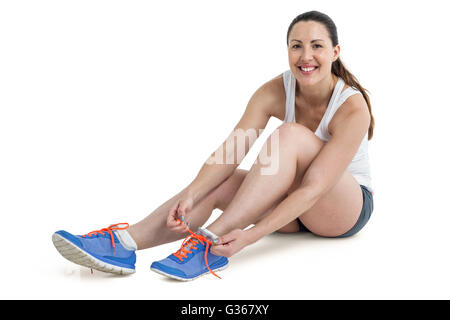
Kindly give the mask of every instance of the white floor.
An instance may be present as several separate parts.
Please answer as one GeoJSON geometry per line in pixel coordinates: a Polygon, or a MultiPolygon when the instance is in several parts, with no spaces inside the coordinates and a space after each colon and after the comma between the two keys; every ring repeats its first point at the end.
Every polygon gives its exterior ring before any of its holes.
{"type": "MultiPolygon", "coordinates": [[[[377,214],[379,208],[364,230],[352,238],[342,239],[326,239],[307,234],[273,234],[232,257],[228,268],[220,272],[221,280],[210,274],[191,282],[180,282],[166,278],[149,270],[150,262],[164,257],[178,249],[180,242],[137,252],[137,273],[129,276],[119,276],[108,274],[78,266],[61,257],[51,243],[51,230],[40,229],[40,233],[33,232],[31,237],[18,237],[20,242],[3,249],[4,257],[13,257],[3,260],[1,279],[2,287],[0,298],[53,299],[267,299],[449,299],[450,276],[448,272],[450,265],[444,240],[440,237],[430,238],[430,235],[412,228],[408,231],[408,223],[403,230],[396,231],[394,227],[383,227],[385,219],[377,214]]],[[[16,229],[8,229],[10,236],[27,233],[33,227],[25,225],[16,229]]],[[[220,212],[214,211],[215,217],[220,212]]]]}

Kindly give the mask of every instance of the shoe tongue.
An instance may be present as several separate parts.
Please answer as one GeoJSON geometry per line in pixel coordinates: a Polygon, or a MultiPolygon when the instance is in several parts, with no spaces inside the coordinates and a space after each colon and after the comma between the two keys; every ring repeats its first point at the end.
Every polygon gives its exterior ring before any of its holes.
{"type": "MultiPolygon", "coordinates": [[[[97,237],[101,237],[109,239],[111,239],[111,235],[108,232],[104,231],[102,235],[101,233],[96,234],[97,237]]],[[[114,236],[114,241],[119,241],[116,235],[115,236],[115,232],[112,232],[113,238],[114,236]]]]}
{"type": "Polygon", "coordinates": [[[184,247],[186,250],[190,250],[190,248],[195,244],[191,242],[189,242],[189,243],[184,246],[184,247]]]}
{"type": "MultiPolygon", "coordinates": [[[[194,255],[199,252],[202,252],[207,247],[199,241],[194,238],[186,243],[185,243],[185,244],[182,248],[182,249],[191,251],[193,253],[186,253],[187,257],[188,255],[188,260],[194,255]],[[197,249],[191,249],[194,245],[197,249]]],[[[180,263],[180,262],[179,258],[174,255],[176,254],[171,254],[168,258],[172,259],[178,263],[180,263]]],[[[186,258],[183,258],[182,261],[186,261],[186,258]]],[[[181,247],[180,250],[176,252],[180,254],[181,247]]]]}

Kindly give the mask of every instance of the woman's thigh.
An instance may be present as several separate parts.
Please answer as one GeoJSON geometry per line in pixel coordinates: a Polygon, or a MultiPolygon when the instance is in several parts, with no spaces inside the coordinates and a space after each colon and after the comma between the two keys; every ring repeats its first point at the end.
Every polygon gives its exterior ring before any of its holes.
{"type": "MultiPolygon", "coordinates": [[[[308,210],[300,215],[299,219],[308,230],[317,235],[327,237],[335,237],[343,234],[352,228],[355,224],[360,216],[363,204],[363,199],[360,185],[348,171],[345,171],[337,183],[308,210]]],[[[299,224],[296,218],[278,231],[284,233],[291,233],[299,231],[299,224]]],[[[295,181],[288,192],[287,197],[301,185],[301,177],[297,177],[295,181]]],[[[265,214],[269,214],[275,208],[273,207],[265,214]]]]}
{"type": "Polygon", "coordinates": [[[335,237],[343,234],[350,230],[355,224],[360,216],[363,205],[363,198],[361,188],[359,184],[349,172],[345,171],[337,183],[308,210],[301,215],[299,219],[308,230],[317,235],[327,237],[335,237]]]}

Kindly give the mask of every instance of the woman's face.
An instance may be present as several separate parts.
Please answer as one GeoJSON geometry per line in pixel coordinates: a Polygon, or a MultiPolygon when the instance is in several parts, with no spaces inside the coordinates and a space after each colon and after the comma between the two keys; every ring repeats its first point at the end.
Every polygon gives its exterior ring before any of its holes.
{"type": "Polygon", "coordinates": [[[328,34],[326,27],[320,23],[313,21],[300,21],[294,25],[289,36],[289,41],[288,52],[290,68],[296,78],[302,86],[311,86],[331,76],[332,63],[339,58],[340,49],[339,45],[333,47],[332,42],[328,34]]]}

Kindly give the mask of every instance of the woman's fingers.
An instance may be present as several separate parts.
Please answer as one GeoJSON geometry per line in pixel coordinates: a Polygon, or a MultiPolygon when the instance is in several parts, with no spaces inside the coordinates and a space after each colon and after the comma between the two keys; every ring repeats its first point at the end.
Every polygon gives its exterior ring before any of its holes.
{"type": "Polygon", "coordinates": [[[192,199],[181,199],[170,208],[169,213],[167,219],[167,226],[171,231],[179,233],[183,233],[188,232],[190,225],[188,218],[189,213],[192,207],[192,199]]]}
{"type": "Polygon", "coordinates": [[[179,203],[175,203],[169,210],[169,213],[167,219],[167,225],[168,227],[177,225],[178,223],[177,219],[176,221],[177,211],[179,203]]]}
{"type": "Polygon", "coordinates": [[[215,245],[211,247],[210,252],[215,255],[229,257],[231,252],[231,244],[229,243],[224,243],[226,244],[215,245]]]}
{"type": "Polygon", "coordinates": [[[181,224],[176,218],[172,212],[171,214],[169,214],[167,221],[167,227],[172,228],[177,226],[181,224]]]}
{"type": "Polygon", "coordinates": [[[235,239],[234,235],[233,233],[229,233],[225,235],[220,237],[219,238],[219,242],[211,247],[211,253],[221,256],[228,256],[230,252],[232,243],[235,239]]]}
{"type": "Polygon", "coordinates": [[[234,232],[230,232],[230,233],[224,235],[220,237],[219,236],[219,240],[218,244],[220,245],[223,245],[231,242],[235,240],[236,238],[236,234],[234,232]]]}
{"type": "Polygon", "coordinates": [[[240,229],[236,229],[223,236],[219,240],[219,244],[211,247],[211,252],[216,255],[221,255],[226,257],[230,257],[244,248],[248,243],[245,237],[245,232],[240,229]]]}
{"type": "Polygon", "coordinates": [[[171,231],[178,233],[183,233],[187,232],[188,228],[188,226],[178,218],[177,214],[173,214],[175,215],[170,216],[168,220],[167,225],[171,231]]]}

